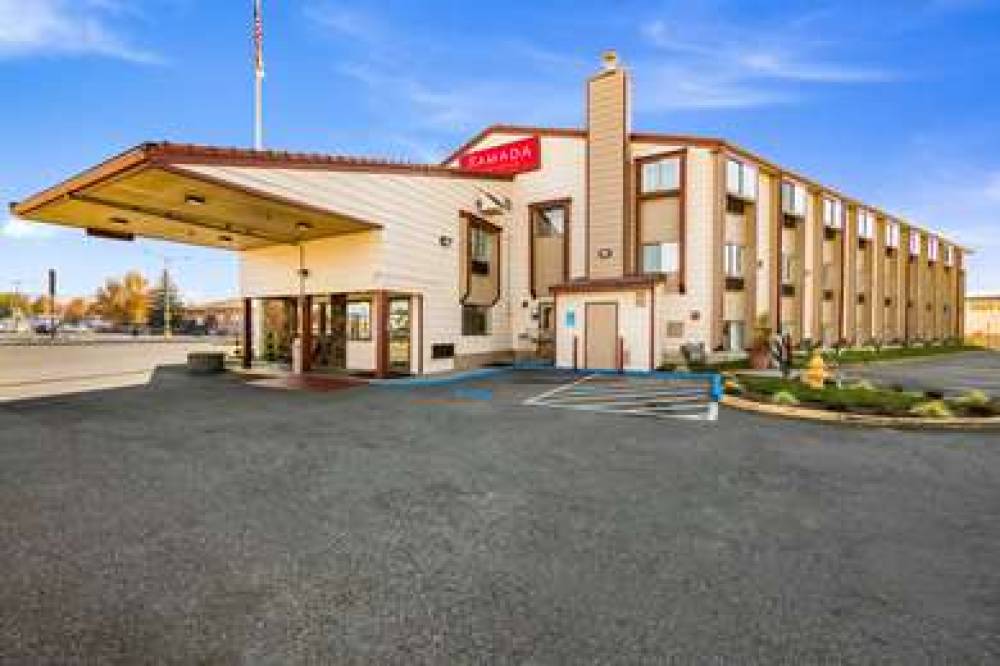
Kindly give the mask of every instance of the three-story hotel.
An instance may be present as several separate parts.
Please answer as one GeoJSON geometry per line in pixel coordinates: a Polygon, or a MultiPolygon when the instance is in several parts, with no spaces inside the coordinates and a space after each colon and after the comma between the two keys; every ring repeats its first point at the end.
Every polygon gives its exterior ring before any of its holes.
{"type": "Polygon", "coordinates": [[[722,139],[633,131],[630,119],[630,74],[609,52],[600,71],[586,82],[585,128],[487,127],[437,166],[346,157],[157,143],[142,144],[10,207],[20,218],[78,227],[90,235],[121,240],[149,237],[238,251],[244,313],[244,364],[288,361],[297,338],[304,370],[342,370],[376,375],[431,373],[526,358],[577,368],[648,370],[674,355],[683,343],[701,343],[709,353],[743,353],[759,329],[790,334],[794,342],[828,345],[945,339],[962,335],[966,249],[947,238],[785,168],[722,139]]]}

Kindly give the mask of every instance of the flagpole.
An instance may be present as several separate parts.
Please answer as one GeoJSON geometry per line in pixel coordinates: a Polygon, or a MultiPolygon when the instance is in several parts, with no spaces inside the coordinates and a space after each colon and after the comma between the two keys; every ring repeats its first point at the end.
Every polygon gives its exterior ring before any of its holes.
{"type": "Polygon", "coordinates": [[[254,43],[255,51],[254,55],[255,69],[255,98],[254,121],[254,149],[263,151],[263,80],[264,76],[263,59],[263,49],[262,0],[254,0],[254,43]]]}

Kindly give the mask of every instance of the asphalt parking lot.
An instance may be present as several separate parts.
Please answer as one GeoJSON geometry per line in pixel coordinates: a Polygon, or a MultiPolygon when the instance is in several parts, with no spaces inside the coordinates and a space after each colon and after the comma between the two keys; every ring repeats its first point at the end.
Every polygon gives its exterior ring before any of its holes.
{"type": "Polygon", "coordinates": [[[320,394],[250,387],[232,376],[197,378],[164,369],[146,386],[0,405],[0,663],[342,663],[415,664],[488,663],[549,664],[623,663],[990,663],[1000,658],[1000,435],[871,430],[770,419],[723,409],[719,422],[681,421],[554,409],[522,404],[564,378],[536,373],[510,372],[460,385],[405,389],[362,387],[320,394]]]}
{"type": "Polygon", "coordinates": [[[977,351],[919,358],[896,362],[879,363],[866,366],[853,366],[846,371],[848,375],[866,378],[883,385],[897,384],[913,390],[940,391],[949,396],[958,395],[973,389],[981,390],[991,395],[1000,395],[1000,351],[977,351]]]}

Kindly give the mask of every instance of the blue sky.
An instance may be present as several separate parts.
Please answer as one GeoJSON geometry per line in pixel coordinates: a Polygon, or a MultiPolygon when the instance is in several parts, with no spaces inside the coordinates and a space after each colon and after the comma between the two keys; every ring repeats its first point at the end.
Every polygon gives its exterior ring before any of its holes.
{"type": "MultiPolygon", "coordinates": [[[[1000,2],[993,0],[886,0],[859,2],[674,1],[670,2],[358,2],[265,0],[266,143],[274,148],[436,160],[483,126],[496,122],[576,126],[582,123],[582,79],[596,68],[600,51],[615,47],[634,72],[636,129],[723,136],[853,195],[951,234],[979,251],[970,264],[969,291],[1000,290],[1000,2]]],[[[0,0],[0,200],[16,200],[137,142],[158,139],[245,146],[251,138],[250,0],[0,0]]],[[[84,238],[81,233],[9,221],[0,212],[0,289],[41,290],[46,268],[59,268],[63,293],[90,294],[104,278],[136,267],[153,276],[168,256],[189,299],[225,296],[237,290],[235,258],[227,253],[147,241],[125,244],[84,238]]]]}

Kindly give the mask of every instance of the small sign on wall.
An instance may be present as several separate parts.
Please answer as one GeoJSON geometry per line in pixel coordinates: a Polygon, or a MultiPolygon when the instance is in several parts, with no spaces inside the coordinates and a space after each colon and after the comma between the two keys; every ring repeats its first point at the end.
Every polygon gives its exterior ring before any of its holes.
{"type": "Polygon", "coordinates": [[[575,328],[576,322],[576,311],[572,308],[567,308],[565,315],[565,328],[575,328]]]}

